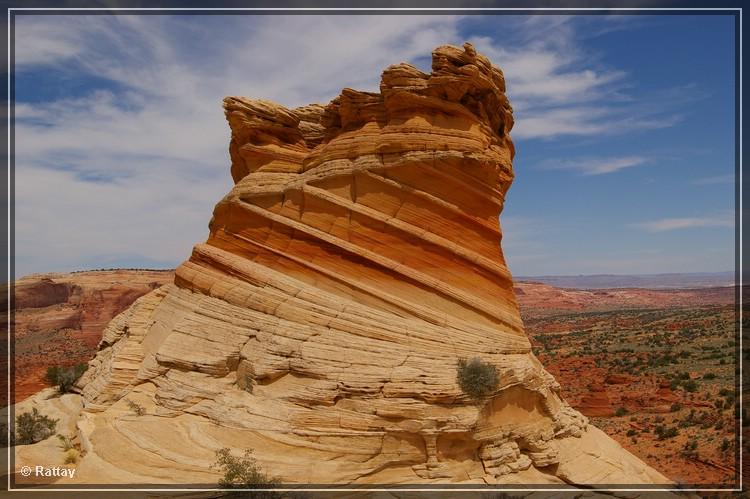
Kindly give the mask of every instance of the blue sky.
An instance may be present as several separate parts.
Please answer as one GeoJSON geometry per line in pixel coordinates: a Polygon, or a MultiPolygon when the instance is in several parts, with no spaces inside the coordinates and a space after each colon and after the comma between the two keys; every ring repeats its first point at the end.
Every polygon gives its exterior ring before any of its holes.
{"type": "Polygon", "coordinates": [[[517,122],[511,134],[516,145],[515,178],[501,220],[509,269],[516,275],[691,272],[732,270],[734,262],[734,19],[729,16],[646,16],[642,15],[530,16],[37,16],[16,16],[16,275],[106,267],[174,267],[188,256],[193,244],[205,240],[212,207],[230,189],[228,132],[220,102],[226,94],[270,99],[291,107],[333,99],[343,86],[376,91],[381,71],[390,64],[408,60],[427,71],[433,47],[470,41],[504,71],[517,122]]]}

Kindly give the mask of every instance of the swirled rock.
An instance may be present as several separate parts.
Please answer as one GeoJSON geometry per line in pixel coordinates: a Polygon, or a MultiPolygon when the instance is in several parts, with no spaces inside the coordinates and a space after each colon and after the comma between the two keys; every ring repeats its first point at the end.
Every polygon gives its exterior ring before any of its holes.
{"type": "Polygon", "coordinates": [[[217,448],[252,449],[263,467],[286,483],[345,483],[471,482],[480,483],[651,483],[668,481],[592,426],[559,396],[559,385],[534,356],[524,330],[500,243],[499,216],[513,178],[512,109],[506,96],[503,73],[467,43],[463,49],[445,45],[434,50],[430,74],[402,62],[383,72],[379,94],[346,89],[329,104],[290,109],[268,101],[229,97],[223,102],[231,131],[230,155],[235,186],[215,207],[207,242],[195,246],[189,259],[177,268],[174,282],[144,296],[107,326],[98,354],[80,383],[85,405],[78,428],[85,454],[79,466],[79,480],[143,482],[216,482],[217,472],[209,468],[217,448]],[[456,376],[457,360],[476,357],[496,367],[500,384],[478,404],[461,391],[456,376]],[[136,417],[127,407],[141,406],[146,414],[136,417]]]}

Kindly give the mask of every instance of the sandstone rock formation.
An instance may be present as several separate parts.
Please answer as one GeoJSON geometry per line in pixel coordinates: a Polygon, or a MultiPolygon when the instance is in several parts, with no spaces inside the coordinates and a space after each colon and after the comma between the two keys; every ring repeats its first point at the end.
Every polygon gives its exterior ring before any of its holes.
{"type": "Polygon", "coordinates": [[[404,63],[385,69],[378,94],[345,89],[330,104],[291,109],[266,101],[229,97],[224,104],[232,135],[230,150],[235,187],[215,208],[208,237],[176,271],[175,281],[139,299],[106,327],[98,355],[80,383],[85,403],[77,427],[84,455],[75,478],[81,482],[177,483],[216,482],[217,472],[209,468],[217,448],[253,449],[264,468],[287,483],[394,483],[423,482],[632,484],[668,481],[592,426],[559,396],[559,386],[533,355],[520,318],[512,281],[501,250],[498,216],[513,177],[512,110],[506,97],[503,73],[467,44],[463,49],[445,45],[434,50],[430,75],[404,63]],[[484,404],[474,404],[456,383],[456,360],[475,357],[494,364],[500,375],[500,384],[484,404]],[[139,417],[128,409],[129,400],[142,406],[147,414],[139,417]]]}
{"type": "MultiPolygon", "coordinates": [[[[122,269],[65,273],[55,273],[31,275],[14,282],[13,330],[14,340],[14,369],[15,401],[19,401],[35,393],[45,386],[44,375],[48,366],[55,365],[74,365],[80,362],[88,362],[96,353],[104,329],[111,319],[127,308],[139,297],[173,280],[173,271],[132,270],[122,269]]],[[[7,293],[2,293],[2,300],[6,299],[7,293]]]]}

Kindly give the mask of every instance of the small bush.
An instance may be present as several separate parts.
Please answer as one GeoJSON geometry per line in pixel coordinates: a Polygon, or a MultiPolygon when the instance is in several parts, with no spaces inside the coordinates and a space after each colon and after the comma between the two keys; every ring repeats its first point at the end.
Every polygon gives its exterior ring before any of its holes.
{"type": "Polygon", "coordinates": [[[682,450],[682,454],[686,457],[691,458],[697,458],[698,456],[697,448],[698,444],[696,440],[692,438],[692,440],[685,442],[682,450]]]}
{"type": "Polygon", "coordinates": [[[52,385],[57,387],[60,393],[70,393],[72,390],[75,383],[83,374],[87,370],[88,366],[86,363],[80,363],[76,365],[68,367],[52,366],[47,369],[45,377],[46,381],[52,385]]]}
{"type": "Polygon", "coordinates": [[[33,408],[31,412],[22,413],[16,417],[16,444],[21,445],[32,444],[44,440],[54,433],[58,420],[39,414],[37,408],[33,408]]]}
{"type": "Polygon", "coordinates": [[[658,436],[658,440],[664,440],[668,439],[673,438],[678,435],[678,431],[677,427],[665,427],[662,425],[658,425],[655,430],[655,432],[658,436]]]}
{"type": "Polygon", "coordinates": [[[696,392],[698,388],[698,383],[693,380],[689,380],[683,383],[683,388],[688,392],[696,392]]]}
{"type": "Polygon", "coordinates": [[[627,436],[631,436],[631,437],[637,434],[638,433],[634,428],[633,430],[632,428],[628,430],[626,434],[627,436]]]}
{"type": "Polygon", "coordinates": [[[680,410],[681,410],[682,407],[681,404],[677,403],[673,403],[670,408],[671,413],[672,412],[676,412],[680,410]]]}
{"type": "Polygon", "coordinates": [[[75,449],[71,449],[66,452],[66,453],[64,461],[64,464],[73,464],[77,463],[78,459],[78,451],[75,449]]]}
{"type": "Polygon", "coordinates": [[[136,403],[131,400],[126,400],[126,403],[131,411],[137,416],[141,416],[145,415],[145,409],[140,405],[136,403]]]}
{"type": "Polygon", "coordinates": [[[499,384],[499,377],[495,366],[476,357],[467,362],[466,359],[459,359],[457,365],[457,381],[462,391],[475,401],[478,401],[495,391],[499,384]]]}
{"type": "Polygon", "coordinates": [[[63,451],[66,452],[72,449],[74,449],[74,446],[70,438],[60,434],[57,434],[57,437],[60,441],[60,446],[63,451]]]}
{"type": "Polygon", "coordinates": [[[627,414],[629,412],[623,407],[619,407],[615,412],[615,416],[620,417],[621,417],[627,414]]]}
{"type": "Polygon", "coordinates": [[[703,375],[703,379],[707,380],[714,379],[716,378],[716,374],[711,372],[708,372],[703,375]]]}
{"type": "MultiPolygon", "coordinates": [[[[230,448],[222,448],[216,452],[216,462],[213,467],[218,469],[224,474],[219,481],[219,486],[223,488],[271,488],[279,483],[278,478],[270,477],[265,473],[252,455],[252,450],[245,450],[243,457],[236,457],[230,454],[230,448]]],[[[267,497],[275,497],[271,492],[267,497]]]]}

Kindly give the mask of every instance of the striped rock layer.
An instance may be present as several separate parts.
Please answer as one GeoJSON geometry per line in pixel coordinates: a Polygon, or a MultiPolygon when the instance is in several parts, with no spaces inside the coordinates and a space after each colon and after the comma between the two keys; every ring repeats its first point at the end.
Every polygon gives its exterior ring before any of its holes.
{"type": "Polygon", "coordinates": [[[130,482],[216,482],[216,471],[210,469],[217,448],[252,449],[265,470],[285,482],[308,483],[506,482],[547,483],[646,483],[667,481],[596,429],[560,398],[558,385],[535,358],[526,337],[501,247],[499,216],[513,176],[512,109],[506,97],[503,73],[467,43],[463,49],[445,45],[434,50],[430,75],[404,63],[385,69],[378,94],[345,89],[331,103],[291,109],[266,101],[229,96],[223,103],[231,130],[230,157],[234,187],[215,207],[208,237],[177,270],[174,282],[144,296],[107,327],[97,356],[81,383],[85,406],[78,426],[85,451],[78,476],[130,482]],[[456,379],[457,360],[477,357],[497,367],[500,385],[480,404],[461,392],[456,379]],[[133,403],[145,408],[145,416],[132,414],[133,403]]]}

